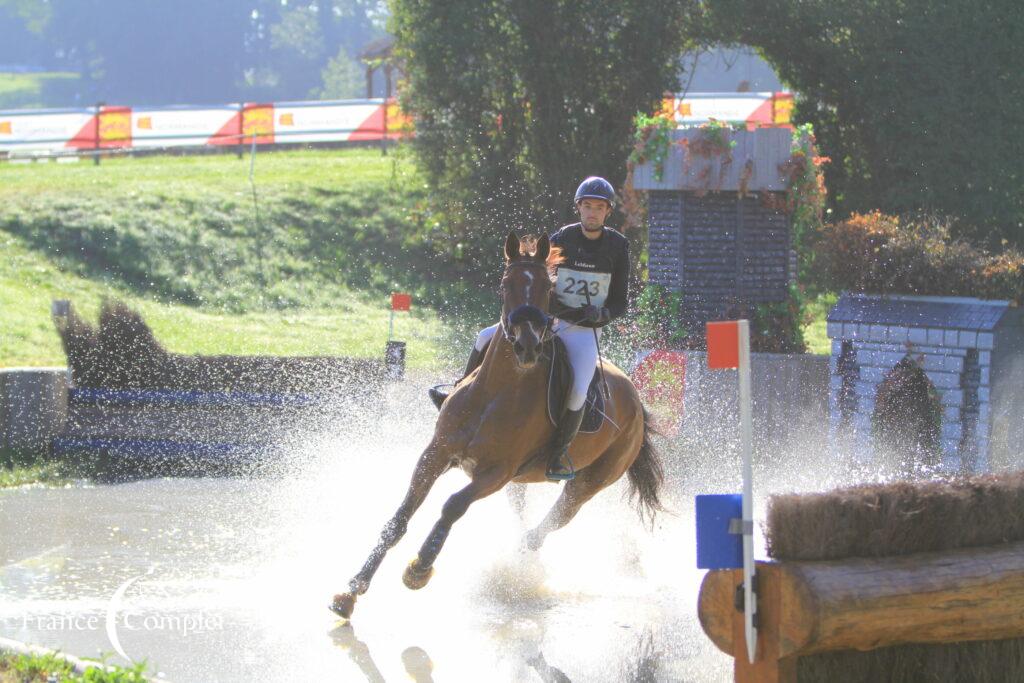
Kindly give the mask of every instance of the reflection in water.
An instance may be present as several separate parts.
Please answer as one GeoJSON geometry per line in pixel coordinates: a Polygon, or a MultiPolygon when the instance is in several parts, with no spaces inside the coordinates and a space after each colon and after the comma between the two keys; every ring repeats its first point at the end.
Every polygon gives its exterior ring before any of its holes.
{"type": "MultiPolygon", "coordinates": [[[[333,642],[346,653],[349,659],[356,664],[369,683],[385,683],[386,679],[374,661],[368,645],[357,637],[352,622],[345,622],[338,625],[328,633],[333,642]]],[[[409,678],[416,683],[433,683],[433,663],[425,650],[416,646],[405,648],[401,655],[401,661],[409,678]]]]}
{"type": "Polygon", "coordinates": [[[572,683],[568,676],[563,672],[547,663],[542,652],[538,652],[535,656],[526,660],[526,662],[540,677],[543,683],[572,683]]]}
{"type": "Polygon", "coordinates": [[[368,646],[356,636],[353,626],[348,621],[331,630],[330,635],[332,639],[348,656],[359,668],[369,683],[386,683],[385,679],[373,660],[368,646]]]}
{"type": "Polygon", "coordinates": [[[656,683],[660,678],[661,658],[663,654],[656,649],[653,632],[650,628],[646,628],[638,640],[632,658],[625,663],[623,680],[633,683],[656,683]]]}
{"type": "Polygon", "coordinates": [[[416,683],[433,683],[433,663],[426,651],[418,647],[414,646],[406,649],[402,652],[401,659],[407,673],[416,683]]]}

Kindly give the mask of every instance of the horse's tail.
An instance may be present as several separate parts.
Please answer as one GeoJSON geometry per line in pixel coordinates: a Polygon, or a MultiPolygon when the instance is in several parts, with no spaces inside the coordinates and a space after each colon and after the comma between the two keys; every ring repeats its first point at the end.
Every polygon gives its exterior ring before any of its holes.
{"type": "Polygon", "coordinates": [[[627,471],[630,486],[629,497],[631,502],[636,498],[636,510],[642,521],[652,527],[657,513],[666,511],[659,498],[659,492],[664,479],[664,474],[659,455],[651,440],[651,435],[657,433],[652,425],[650,416],[647,410],[643,408],[644,431],[642,443],[638,455],[627,471]]]}

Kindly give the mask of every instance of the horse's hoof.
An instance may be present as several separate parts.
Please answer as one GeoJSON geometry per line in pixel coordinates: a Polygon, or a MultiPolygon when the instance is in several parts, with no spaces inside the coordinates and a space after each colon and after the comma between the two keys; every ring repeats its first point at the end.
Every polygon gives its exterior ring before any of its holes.
{"type": "Polygon", "coordinates": [[[433,574],[433,567],[430,567],[425,570],[419,569],[419,563],[418,558],[411,561],[403,573],[403,582],[406,587],[412,590],[418,590],[426,586],[433,574]]]}
{"type": "Polygon", "coordinates": [[[332,612],[345,619],[349,619],[354,609],[356,597],[353,593],[335,594],[329,608],[332,612]]]}
{"type": "Polygon", "coordinates": [[[521,543],[521,552],[535,552],[539,550],[543,543],[543,537],[538,533],[532,531],[525,534],[521,543]]]}

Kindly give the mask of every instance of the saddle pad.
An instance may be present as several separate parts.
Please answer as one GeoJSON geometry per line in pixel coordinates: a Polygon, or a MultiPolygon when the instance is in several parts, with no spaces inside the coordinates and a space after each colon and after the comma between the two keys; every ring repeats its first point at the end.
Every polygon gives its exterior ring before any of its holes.
{"type": "MultiPolygon", "coordinates": [[[[565,410],[565,406],[573,380],[573,373],[564,344],[560,338],[554,336],[551,346],[551,358],[547,396],[548,416],[552,425],[557,426],[558,420],[565,410]]],[[[600,388],[599,375],[595,370],[588,389],[581,426],[579,431],[583,433],[593,433],[600,430],[605,419],[605,400],[600,388]]]]}

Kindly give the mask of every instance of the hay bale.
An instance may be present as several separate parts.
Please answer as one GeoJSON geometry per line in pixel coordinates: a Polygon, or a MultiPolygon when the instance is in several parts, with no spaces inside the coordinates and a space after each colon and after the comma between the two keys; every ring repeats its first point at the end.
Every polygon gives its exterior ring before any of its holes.
{"type": "MultiPolygon", "coordinates": [[[[826,493],[774,496],[769,500],[766,536],[769,556],[777,560],[810,561],[862,557],[880,557],[993,545],[1024,540],[1024,472],[940,481],[855,486],[826,493]]],[[[1024,638],[934,645],[906,645],[863,652],[839,651],[801,657],[798,662],[798,682],[837,681],[978,681],[987,682],[1024,680],[1024,638]]]]}
{"type": "Polygon", "coordinates": [[[862,485],[825,493],[776,495],[769,499],[766,532],[768,555],[774,559],[800,561],[831,560],[852,557],[880,557],[999,544],[1024,539],[1024,472],[942,481],[862,485]]]}

